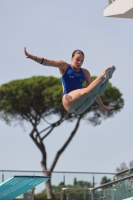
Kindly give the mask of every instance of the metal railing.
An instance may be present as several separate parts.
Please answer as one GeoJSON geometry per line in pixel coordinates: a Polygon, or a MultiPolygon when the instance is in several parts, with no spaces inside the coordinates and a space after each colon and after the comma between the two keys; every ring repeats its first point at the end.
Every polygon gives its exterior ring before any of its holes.
{"type": "Polygon", "coordinates": [[[120,177],[131,176],[129,175],[133,174],[133,168],[132,168],[125,170],[115,174],[114,178],[112,179],[114,180],[120,178],[118,177],[122,178],[120,177]]]}
{"type": "MultiPolygon", "coordinates": [[[[53,171],[51,174],[51,180],[52,186],[57,186],[57,187],[54,188],[54,194],[59,194],[60,196],[60,189],[63,187],[68,187],[68,185],[72,185],[70,186],[75,187],[74,181],[75,182],[79,183],[80,181],[86,183],[90,182],[91,187],[96,187],[94,186],[99,185],[103,177],[106,176],[112,180],[113,180],[113,175],[114,177],[115,173],[101,172],[75,172],[57,171],[53,171]],[[58,186],[61,185],[60,188],[58,186]]],[[[47,173],[45,172],[50,173],[46,171],[41,171],[15,170],[0,170],[0,183],[5,181],[15,175],[29,175],[40,176],[44,175],[44,172],[47,173]]],[[[35,194],[37,194],[45,190],[45,184],[43,183],[39,185],[38,185],[35,190],[35,194]]],[[[87,185],[83,185],[82,187],[88,187],[87,185]]],[[[76,186],[77,187],[81,187],[80,185],[76,186]]]]}
{"type": "Polygon", "coordinates": [[[97,200],[101,199],[112,200],[116,199],[119,200],[130,197],[133,197],[133,168],[131,168],[131,169],[123,171],[119,173],[115,174],[114,178],[116,178],[118,179],[102,185],[94,188],[62,188],[61,193],[61,200],[74,200],[80,198],[78,199],[91,200],[97,200]],[[119,179],[118,178],[119,177],[125,177],[119,179]]]}

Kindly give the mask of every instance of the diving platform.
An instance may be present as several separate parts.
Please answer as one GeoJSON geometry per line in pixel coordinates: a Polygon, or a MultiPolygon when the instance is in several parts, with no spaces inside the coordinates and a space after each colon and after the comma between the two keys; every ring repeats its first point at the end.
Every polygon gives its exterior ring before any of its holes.
{"type": "Polygon", "coordinates": [[[133,0],[109,0],[109,4],[104,10],[104,16],[107,17],[123,18],[128,18],[133,19],[133,0]]]}
{"type": "Polygon", "coordinates": [[[14,198],[19,196],[19,195],[23,194],[31,189],[35,188],[35,186],[39,185],[41,183],[46,181],[50,179],[50,177],[38,176],[15,176],[11,178],[0,184],[0,200],[13,200],[14,198]]]}

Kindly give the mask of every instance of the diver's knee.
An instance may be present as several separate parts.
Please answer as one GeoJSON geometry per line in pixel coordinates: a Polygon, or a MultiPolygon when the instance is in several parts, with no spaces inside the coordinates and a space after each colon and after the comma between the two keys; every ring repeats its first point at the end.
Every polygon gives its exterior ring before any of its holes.
{"type": "Polygon", "coordinates": [[[80,95],[83,97],[88,97],[88,93],[86,88],[84,88],[80,91],[80,95]]]}

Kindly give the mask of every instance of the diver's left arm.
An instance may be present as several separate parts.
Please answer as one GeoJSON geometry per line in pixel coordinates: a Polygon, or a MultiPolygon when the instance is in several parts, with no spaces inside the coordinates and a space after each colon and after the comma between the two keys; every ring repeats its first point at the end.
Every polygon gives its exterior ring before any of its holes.
{"type": "Polygon", "coordinates": [[[114,107],[110,106],[108,106],[104,105],[100,97],[101,96],[97,96],[95,99],[103,111],[104,110],[108,111],[114,109],[114,107]]]}

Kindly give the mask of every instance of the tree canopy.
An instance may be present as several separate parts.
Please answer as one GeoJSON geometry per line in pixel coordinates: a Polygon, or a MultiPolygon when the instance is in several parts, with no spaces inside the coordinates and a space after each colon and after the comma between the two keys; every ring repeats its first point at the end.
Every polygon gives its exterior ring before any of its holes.
{"type": "MultiPolygon", "coordinates": [[[[0,87],[0,105],[1,117],[7,120],[12,121],[13,119],[24,120],[32,121],[33,120],[39,123],[41,119],[51,114],[55,114],[60,117],[66,115],[65,119],[72,119],[77,116],[74,114],[67,114],[62,105],[61,97],[62,95],[62,90],[61,83],[60,79],[51,76],[49,77],[40,76],[38,77],[34,77],[21,80],[15,80],[8,83],[4,84],[0,87]]],[[[121,110],[124,104],[124,99],[123,101],[122,95],[119,90],[110,83],[109,83],[105,93],[101,95],[103,102],[107,105],[111,105],[115,107],[112,111],[108,112],[101,110],[99,106],[96,102],[88,109],[87,108],[86,112],[81,116],[84,117],[88,114],[90,114],[87,119],[94,124],[100,123],[102,118],[106,118],[112,116],[116,113],[121,110]]],[[[92,77],[93,80],[96,77],[92,77]]]]}

